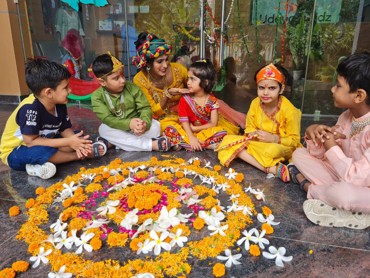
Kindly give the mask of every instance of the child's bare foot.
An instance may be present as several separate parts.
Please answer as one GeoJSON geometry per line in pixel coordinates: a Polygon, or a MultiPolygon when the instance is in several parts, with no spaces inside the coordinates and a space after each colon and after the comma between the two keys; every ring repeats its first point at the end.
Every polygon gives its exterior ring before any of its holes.
{"type": "Polygon", "coordinates": [[[274,166],[267,168],[266,169],[266,173],[268,174],[270,173],[281,179],[282,181],[286,183],[290,181],[290,177],[288,168],[285,164],[281,163],[280,163],[275,166],[274,166]]]}

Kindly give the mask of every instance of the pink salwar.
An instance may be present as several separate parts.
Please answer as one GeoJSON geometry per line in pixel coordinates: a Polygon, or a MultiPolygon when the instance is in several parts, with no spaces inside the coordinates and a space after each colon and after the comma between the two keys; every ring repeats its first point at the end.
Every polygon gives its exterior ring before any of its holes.
{"type": "MultiPolygon", "coordinates": [[[[312,199],[319,199],[331,206],[342,209],[359,212],[370,213],[370,125],[367,125],[360,133],[350,136],[351,128],[353,117],[348,109],[339,118],[337,124],[339,126],[338,131],[346,135],[346,139],[341,139],[337,141],[338,145],[333,147],[326,151],[322,144],[316,147],[311,140],[306,140],[307,148],[298,148],[293,154],[293,162],[302,174],[312,183],[308,188],[307,198],[312,199]]],[[[370,117],[370,113],[368,113],[356,121],[364,120],[370,117]]]]}

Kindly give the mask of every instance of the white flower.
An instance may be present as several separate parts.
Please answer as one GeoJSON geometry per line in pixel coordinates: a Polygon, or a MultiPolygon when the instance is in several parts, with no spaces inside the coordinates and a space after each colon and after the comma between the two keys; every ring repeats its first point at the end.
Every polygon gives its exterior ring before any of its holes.
{"type": "Polygon", "coordinates": [[[160,215],[157,221],[160,228],[166,229],[170,227],[171,226],[173,227],[179,225],[180,223],[180,221],[178,217],[176,217],[177,213],[177,209],[176,208],[172,208],[168,213],[167,207],[163,206],[161,210],[160,215]]]}
{"type": "Polygon", "coordinates": [[[251,192],[253,195],[255,191],[256,190],[252,188],[250,184],[249,187],[245,188],[244,190],[246,193],[251,192]]]}
{"type": "Polygon", "coordinates": [[[181,236],[182,232],[182,229],[178,229],[176,232],[176,234],[171,233],[170,235],[169,233],[169,237],[173,239],[170,243],[170,245],[173,247],[176,243],[179,247],[183,247],[185,245],[182,243],[187,242],[188,238],[184,236],[181,236]]]}
{"type": "Polygon", "coordinates": [[[47,264],[49,261],[50,260],[45,257],[52,253],[52,249],[49,249],[49,250],[45,252],[44,249],[44,247],[40,247],[39,252],[40,253],[36,256],[32,256],[30,259],[30,261],[35,262],[32,266],[32,268],[34,268],[38,267],[41,261],[45,264],[47,264]]]}
{"type": "Polygon", "coordinates": [[[229,170],[227,174],[225,174],[225,178],[226,176],[229,180],[234,179],[235,179],[235,178],[237,174],[238,173],[233,170],[235,169],[229,168],[229,170]]]}
{"type": "Polygon", "coordinates": [[[242,257],[242,254],[240,254],[232,255],[231,251],[228,249],[226,249],[225,251],[225,255],[227,256],[217,256],[217,259],[222,260],[226,260],[225,266],[229,268],[230,267],[234,264],[236,265],[241,264],[239,261],[236,261],[242,257]]]}
{"type": "Polygon", "coordinates": [[[226,183],[221,183],[223,184],[216,184],[218,190],[222,189],[222,191],[226,191],[227,188],[230,188],[230,185],[226,183]]]}
{"type": "Polygon", "coordinates": [[[68,278],[72,277],[72,274],[70,273],[65,273],[66,266],[64,264],[59,270],[59,271],[55,273],[56,272],[51,272],[48,274],[48,278],[68,278]]]}
{"type": "Polygon", "coordinates": [[[75,229],[76,230],[72,230],[71,235],[70,237],[69,237],[72,243],[73,246],[73,244],[78,245],[75,243],[80,241],[80,240],[78,236],[77,235],[77,230],[75,229]]]}
{"type": "Polygon", "coordinates": [[[98,228],[105,224],[107,224],[111,221],[104,219],[106,218],[97,218],[99,219],[95,219],[87,223],[87,226],[83,229],[86,230],[93,228],[98,228]]]}
{"type": "Polygon", "coordinates": [[[215,231],[210,234],[210,235],[214,235],[218,233],[223,236],[225,236],[227,235],[223,232],[228,229],[228,224],[227,224],[223,226],[220,225],[216,226],[209,225],[208,228],[210,230],[215,231]]]}
{"type": "Polygon", "coordinates": [[[171,249],[171,245],[168,243],[164,241],[168,236],[170,234],[166,231],[164,231],[159,238],[156,232],[152,230],[150,233],[150,237],[154,240],[150,242],[149,243],[147,247],[149,249],[155,248],[154,249],[154,253],[155,255],[159,255],[161,251],[161,248],[166,249],[164,250],[168,251],[171,249]]]}
{"type": "Polygon", "coordinates": [[[187,161],[190,165],[191,164],[196,160],[200,160],[199,159],[198,157],[194,157],[190,159],[187,161]]]}
{"type": "Polygon", "coordinates": [[[149,218],[146,220],[145,220],[143,224],[138,228],[136,233],[131,237],[134,238],[139,234],[144,231],[148,230],[152,230],[151,229],[153,223],[153,219],[149,218]]]}
{"type": "Polygon", "coordinates": [[[107,213],[109,214],[113,214],[116,210],[116,208],[119,204],[119,200],[108,200],[105,206],[102,206],[96,209],[97,212],[99,212],[99,215],[106,215],[107,213]]]}
{"type": "Polygon", "coordinates": [[[260,234],[256,229],[255,235],[256,233],[256,243],[258,243],[260,248],[263,249],[265,248],[264,244],[269,244],[269,240],[265,238],[264,237],[264,236],[266,232],[266,230],[262,230],[260,234]]]}
{"type": "Polygon", "coordinates": [[[53,230],[54,234],[54,236],[57,237],[66,229],[68,224],[66,223],[64,223],[59,219],[49,227],[53,230]]]}
{"type": "Polygon", "coordinates": [[[126,188],[128,185],[133,184],[134,184],[133,179],[132,179],[129,177],[125,179],[125,180],[120,183],[116,184],[108,189],[107,191],[109,192],[110,191],[115,190],[119,191],[118,190],[126,188]]]}
{"type": "Polygon", "coordinates": [[[74,253],[79,254],[81,254],[84,248],[87,252],[91,252],[92,250],[92,246],[87,243],[94,237],[94,233],[90,233],[86,234],[86,232],[81,235],[81,238],[76,240],[75,243],[78,248],[76,252],[74,253]]]}
{"type": "Polygon", "coordinates": [[[265,201],[265,196],[263,192],[263,189],[262,191],[259,189],[255,190],[254,189],[253,195],[254,193],[255,197],[257,200],[261,200],[265,201]]]}
{"type": "Polygon", "coordinates": [[[151,240],[147,239],[143,242],[145,243],[140,242],[138,243],[138,247],[139,247],[137,251],[138,256],[141,253],[146,254],[152,250],[148,248],[148,244],[150,241],[151,240]]]}
{"type": "Polygon", "coordinates": [[[211,168],[212,170],[211,162],[210,161],[206,161],[205,159],[205,163],[204,168],[211,168]]]}
{"type": "Polygon", "coordinates": [[[260,223],[264,223],[266,222],[268,224],[272,226],[274,225],[278,225],[281,223],[279,222],[275,222],[274,219],[274,215],[271,214],[269,215],[265,218],[263,215],[264,214],[259,213],[257,216],[258,221],[262,222],[260,223]]]}
{"type": "Polygon", "coordinates": [[[186,223],[188,222],[188,218],[192,215],[192,213],[188,214],[184,214],[178,213],[177,218],[181,221],[179,222],[186,223]]]}
{"type": "Polygon", "coordinates": [[[155,278],[155,276],[153,274],[149,273],[139,273],[141,274],[137,274],[131,278],[155,278]]]}
{"type": "Polygon", "coordinates": [[[159,183],[160,181],[157,177],[153,176],[151,177],[150,177],[142,181],[143,184],[152,183],[159,183]]]}
{"type": "Polygon", "coordinates": [[[293,257],[291,256],[284,256],[286,252],[286,249],[283,247],[279,247],[277,250],[275,246],[270,246],[269,248],[269,252],[264,251],[263,254],[264,257],[268,259],[272,259],[276,258],[275,261],[276,265],[280,267],[282,267],[284,266],[283,262],[287,262],[291,261],[293,257]]]}
{"type": "Polygon", "coordinates": [[[63,185],[64,188],[62,192],[68,193],[68,196],[71,197],[73,196],[73,192],[78,188],[77,184],[75,187],[74,182],[71,182],[69,185],[65,183],[63,185]]]}
{"type": "Polygon", "coordinates": [[[252,210],[252,208],[246,205],[247,206],[243,206],[242,209],[243,214],[245,215],[250,214],[248,215],[253,215],[252,210]]]}
{"type": "Polygon", "coordinates": [[[225,218],[225,216],[221,211],[219,212],[218,213],[216,207],[213,207],[210,212],[200,211],[199,213],[199,217],[203,219],[206,223],[208,225],[215,226],[219,226],[221,221],[225,218]]]}
{"type": "Polygon", "coordinates": [[[63,246],[69,249],[72,247],[73,243],[73,239],[69,237],[67,237],[67,233],[68,232],[64,231],[61,233],[61,237],[58,237],[54,239],[54,242],[59,244],[56,245],[56,246],[57,249],[61,249],[63,246]]]}
{"type": "Polygon", "coordinates": [[[137,216],[138,210],[137,208],[133,210],[126,214],[125,218],[121,221],[120,226],[124,227],[126,229],[132,229],[132,226],[136,224],[137,224],[138,220],[138,214],[137,216]]]}
{"type": "Polygon", "coordinates": [[[237,195],[232,194],[229,199],[230,200],[236,199],[240,197],[240,194],[235,194],[237,195]]]}
{"type": "Polygon", "coordinates": [[[236,202],[233,202],[231,206],[227,206],[227,212],[231,212],[231,211],[235,212],[238,211],[243,210],[243,207],[239,206],[238,205],[238,201],[234,201],[236,202]]]}
{"type": "Polygon", "coordinates": [[[245,236],[243,237],[237,241],[237,244],[240,246],[244,241],[244,246],[247,251],[250,249],[250,241],[254,242],[255,243],[257,242],[257,238],[254,236],[253,235],[258,231],[254,228],[249,231],[244,230],[242,233],[245,236]]]}

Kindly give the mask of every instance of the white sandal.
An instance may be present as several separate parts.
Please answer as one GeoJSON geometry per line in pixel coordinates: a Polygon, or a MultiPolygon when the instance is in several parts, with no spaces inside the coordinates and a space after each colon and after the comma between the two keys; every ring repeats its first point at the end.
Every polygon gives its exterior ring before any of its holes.
{"type": "Polygon", "coordinates": [[[26,172],[31,176],[35,176],[39,177],[43,179],[48,179],[54,176],[56,172],[56,167],[53,163],[49,162],[47,162],[41,165],[39,164],[26,164],[26,172]]]}
{"type": "Polygon", "coordinates": [[[316,199],[309,199],[304,202],[303,207],[304,212],[310,221],[321,226],[332,227],[345,227],[355,229],[364,229],[370,226],[370,214],[367,214],[359,212],[354,212],[335,208],[328,205],[320,200],[316,199]]]}
{"type": "Polygon", "coordinates": [[[93,144],[94,158],[99,158],[105,155],[107,151],[108,147],[105,143],[101,141],[98,141],[94,143],[93,144]],[[99,150],[99,146],[102,146],[104,151],[102,155],[100,155],[99,150]]]}

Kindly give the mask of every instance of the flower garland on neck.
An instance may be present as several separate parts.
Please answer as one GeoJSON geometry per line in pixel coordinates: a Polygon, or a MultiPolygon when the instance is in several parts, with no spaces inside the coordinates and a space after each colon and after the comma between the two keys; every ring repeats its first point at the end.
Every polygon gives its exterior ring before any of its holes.
{"type": "MultiPolygon", "coordinates": [[[[37,197],[29,199],[25,204],[27,211],[28,219],[19,230],[16,239],[26,241],[34,269],[42,263],[50,263],[53,277],[57,274],[67,277],[74,275],[78,277],[129,277],[144,275],[151,277],[185,276],[191,272],[191,262],[195,260],[218,259],[213,268],[213,274],[219,278],[226,273],[225,267],[231,267],[243,255],[260,256],[261,252],[270,242],[265,236],[274,232],[273,226],[278,225],[270,209],[264,205],[259,213],[252,200],[264,201],[265,197],[261,190],[242,186],[244,175],[229,168],[227,173],[221,174],[221,165],[212,167],[210,163],[196,157],[188,160],[177,158],[161,160],[154,157],[149,161],[126,162],[116,159],[108,165],[92,169],[81,168],[78,173],[67,177],[46,189],[41,187],[36,189],[37,197]],[[98,254],[99,250],[103,250],[105,257],[113,257],[102,261],[93,260],[89,253],[98,254]],[[117,257],[117,253],[128,254],[130,259],[117,257]],[[243,247],[243,253],[232,255],[231,251],[240,252],[239,246],[243,247]]],[[[280,265],[291,260],[291,256],[285,257],[285,248],[276,248],[270,245],[269,252],[263,251],[263,257],[275,260],[276,264],[280,265]]],[[[13,267],[1,270],[0,275],[6,275],[27,268],[22,262],[13,267]]]]}

